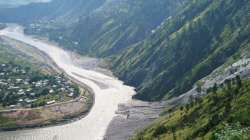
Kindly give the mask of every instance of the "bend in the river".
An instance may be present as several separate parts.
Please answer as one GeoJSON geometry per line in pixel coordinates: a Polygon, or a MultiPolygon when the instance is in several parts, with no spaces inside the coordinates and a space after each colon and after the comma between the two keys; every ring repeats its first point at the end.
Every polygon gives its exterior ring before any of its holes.
{"type": "Polygon", "coordinates": [[[92,108],[89,114],[84,118],[78,121],[63,125],[44,128],[33,129],[29,130],[24,130],[8,132],[4,132],[0,133],[0,139],[3,140],[99,140],[103,139],[106,130],[113,117],[116,116],[115,112],[118,108],[118,104],[125,103],[131,101],[131,96],[135,93],[134,88],[124,85],[123,82],[116,79],[95,71],[87,70],[75,65],[68,52],[54,45],[47,43],[24,34],[21,26],[11,25],[5,29],[0,31],[0,35],[16,40],[20,41],[29,45],[36,48],[45,53],[56,63],[58,67],[65,71],[68,75],[90,87],[95,93],[95,103],[92,108]],[[98,85],[96,81],[97,81],[103,85],[108,88],[102,88],[102,86],[98,85]]]}

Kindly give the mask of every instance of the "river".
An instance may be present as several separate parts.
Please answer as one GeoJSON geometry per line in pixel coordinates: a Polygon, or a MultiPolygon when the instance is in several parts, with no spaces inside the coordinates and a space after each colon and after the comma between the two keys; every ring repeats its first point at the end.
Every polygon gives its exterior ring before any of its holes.
{"type": "Polygon", "coordinates": [[[127,103],[132,101],[132,97],[135,93],[134,88],[124,85],[123,82],[114,77],[111,77],[95,71],[85,69],[81,67],[74,64],[69,52],[66,51],[57,46],[24,34],[22,26],[13,25],[9,25],[8,27],[0,31],[0,36],[4,36],[12,39],[20,41],[38,49],[43,52],[47,54],[54,63],[66,73],[73,78],[74,78],[88,86],[92,89],[95,94],[95,102],[89,114],[85,117],[78,121],[63,125],[41,128],[34,129],[5,132],[0,132],[0,140],[102,140],[109,125],[113,118],[117,116],[115,112],[118,108],[118,105],[121,104],[127,103]]]}

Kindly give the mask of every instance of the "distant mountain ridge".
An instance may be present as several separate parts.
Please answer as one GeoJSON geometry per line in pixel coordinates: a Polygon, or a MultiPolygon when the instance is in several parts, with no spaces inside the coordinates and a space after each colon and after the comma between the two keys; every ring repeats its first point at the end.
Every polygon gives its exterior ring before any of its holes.
{"type": "Polygon", "coordinates": [[[4,0],[0,0],[0,8],[3,7],[3,8],[6,7],[15,7],[28,4],[33,3],[50,2],[49,1],[51,0],[6,0],[8,1],[4,0]]]}
{"type": "MultiPolygon", "coordinates": [[[[47,34],[49,31],[49,37],[67,46],[75,46],[71,41],[80,43],[76,49],[83,53],[103,57],[109,56],[113,53],[118,53],[125,48],[143,39],[148,35],[166,18],[175,14],[179,7],[184,4],[189,0],[178,0],[174,1],[168,0],[158,0],[154,1],[148,0],[143,1],[141,0],[90,0],[84,2],[80,1],[62,1],[55,0],[46,6],[40,5],[36,5],[40,8],[35,8],[32,6],[35,10],[42,9],[52,9],[57,7],[56,11],[44,13],[37,13],[41,15],[37,20],[35,14],[30,18],[41,24],[39,22],[50,22],[42,25],[48,25],[41,30],[31,30],[30,33],[43,34],[47,34]],[[64,38],[64,42],[60,39],[62,35],[64,38]],[[63,25],[70,25],[59,28],[63,25]],[[61,3],[56,5],[56,1],[61,3]],[[49,26],[49,25],[57,25],[53,27],[49,26]]],[[[32,9],[27,6],[19,8],[21,12],[24,9],[32,9]]],[[[30,20],[25,20],[26,22],[30,20]]]]}
{"type": "Polygon", "coordinates": [[[53,0],[52,2],[40,4],[32,4],[15,8],[0,9],[0,21],[11,22],[17,22],[25,24],[27,28],[26,31],[33,34],[44,35],[70,49],[76,50],[83,54],[108,59],[116,75],[128,84],[136,87],[138,92],[135,97],[140,99],[152,101],[170,98],[181,94],[191,89],[195,82],[209,74],[216,68],[221,65],[231,56],[241,48],[245,47],[249,42],[249,14],[249,1],[245,0],[220,0],[216,1],[210,0],[146,0],[87,0],[83,2],[82,0],[53,0]],[[34,23],[37,27],[33,28],[34,23]]]}
{"type": "Polygon", "coordinates": [[[99,5],[105,1],[106,0],[88,0],[84,1],[80,0],[52,0],[51,2],[45,3],[32,3],[28,5],[21,6],[14,8],[4,8],[0,9],[0,17],[2,22],[15,22],[28,24],[36,22],[45,22],[43,23],[50,22],[57,22],[57,24],[67,24],[68,22],[72,23],[73,22],[77,22],[80,17],[99,6],[99,5]]]}

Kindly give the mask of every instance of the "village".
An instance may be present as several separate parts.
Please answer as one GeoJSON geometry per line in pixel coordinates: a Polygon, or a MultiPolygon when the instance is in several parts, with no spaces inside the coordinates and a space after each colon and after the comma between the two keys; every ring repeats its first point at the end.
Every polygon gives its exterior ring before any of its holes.
{"type": "Polygon", "coordinates": [[[69,101],[74,99],[80,96],[80,89],[69,80],[62,74],[60,74],[53,76],[47,75],[37,72],[32,71],[29,67],[26,67],[9,63],[7,64],[0,64],[0,110],[12,109],[31,108],[39,107],[47,105],[51,105],[57,103],[69,101]]]}

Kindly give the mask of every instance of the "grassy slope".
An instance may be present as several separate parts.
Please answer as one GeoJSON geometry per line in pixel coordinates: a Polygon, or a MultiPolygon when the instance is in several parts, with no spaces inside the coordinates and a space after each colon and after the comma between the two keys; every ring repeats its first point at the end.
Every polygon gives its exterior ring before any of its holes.
{"type": "Polygon", "coordinates": [[[25,67],[30,67],[34,70],[38,70],[39,69],[39,65],[36,65],[33,59],[32,59],[28,57],[11,47],[4,45],[0,43],[0,64],[5,63],[11,63],[9,62],[16,64],[21,65],[25,67]]]}
{"type": "MultiPolygon", "coordinates": [[[[179,108],[175,111],[171,112],[169,115],[165,116],[137,135],[133,140],[175,140],[207,140],[211,139],[220,140],[212,135],[216,133],[222,133],[220,130],[228,129],[225,124],[236,125],[234,124],[240,123],[240,127],[235,129],[240,131],[246,128],[250,127],[250,88],[250,80],[246,80],[238,90],[236,85],[233,85],[230,89],[225,85],[217,90],[216,93],[214,92],[205,97],[187,105],[179,108]]],[[[250,129],[249,129],[238,137],[241,140],[248,140],[250,137],[250,129]],[[243,139],[243,135],[248,138],[243,139]]],[[[227,135],[234,134],[230,130],[227,135]]],[[[236,139],[228,139],[231,140],[239,140],[236,139]]],[[[221,140],[226,140],[223,138],[221,140]]]]}
{"type": "Polygon", "coordinates": [[[249,1],[243,0],[226,0],[212,1],[197,0],[186,6],[178,15],[166,20],[164,24],[150,37],[141,42],[135,44],[121,54],[112,59],[114,72],[128,83],[137,87],[138,91],[137,98],[148,100],[158,100],[166,97],[178,95],[190,89],[195,82],[208,74],[221,65],[240,48],[249,42],[250,25],[245,14],[249,11],[250,5],[249,1]]]}

